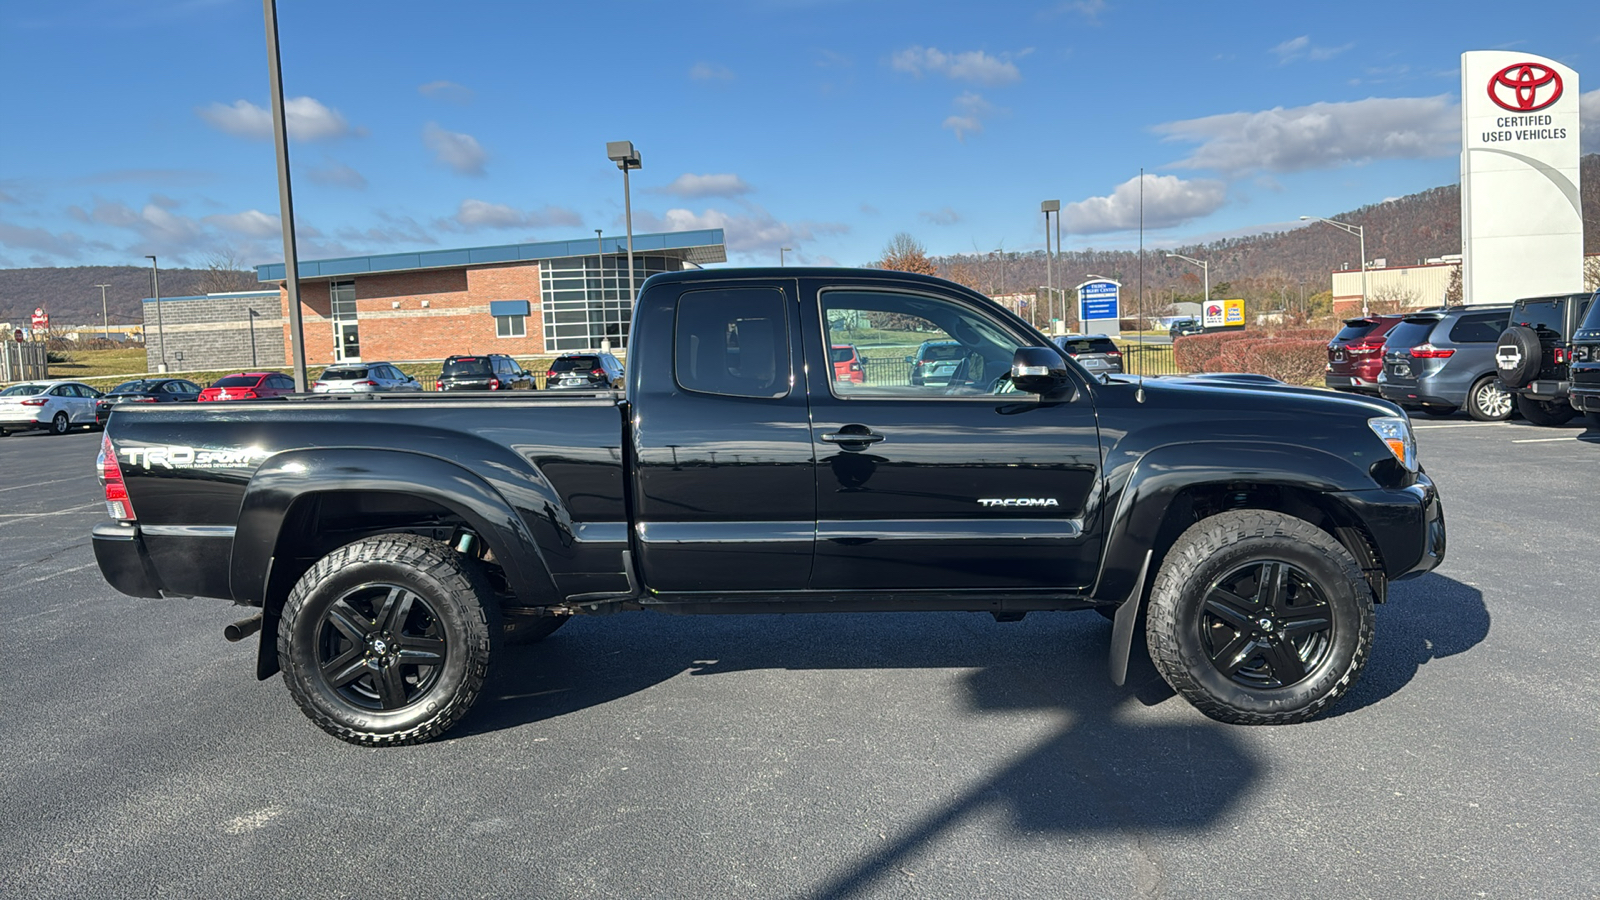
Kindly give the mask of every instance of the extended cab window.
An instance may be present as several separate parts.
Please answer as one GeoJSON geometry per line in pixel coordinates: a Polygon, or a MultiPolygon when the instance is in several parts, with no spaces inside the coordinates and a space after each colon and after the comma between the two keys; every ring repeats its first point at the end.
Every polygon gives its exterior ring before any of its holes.
{"type": "Polygon", "coordinates": [[[854,345],[861,359],[864,381],[836,375],[830,384],[835,395],[842,398],[934,398],[987,395],[1011,392],[1008,375],[1013,356],[1021,343],[997,322],[958,302],[921,295],[872,290],[834,290],[824,292],[821,298],[826,346],[854,345]]]}
{"type": "Polygon", "coordinates": [[[789,393],[791,371],[785,295],[771,288],[740,288],[684,293],[677,303],[674,345],[674,370],[677,383],[687,391],[753,398],[782,398],[789,393]]]}

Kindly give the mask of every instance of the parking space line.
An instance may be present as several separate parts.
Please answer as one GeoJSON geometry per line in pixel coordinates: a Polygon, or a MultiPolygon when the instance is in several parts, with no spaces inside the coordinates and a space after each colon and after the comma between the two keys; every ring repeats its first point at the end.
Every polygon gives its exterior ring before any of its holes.
{"type": "Polygon", "coordinates": [[[53,572],[43,576],[36,577],[30,580],[21,582],[13,586],[18,587],[31,585],[51,580],[62,575],[73,573],[98,566],[97,562],[89,563],[53,572]]]}
{"type": "Polygon", "coordinates": [[[1569,436],[1565,437],[1550,438],[1534,439],[1523,439],[1510,441],[1511,443],[1518,444],[1528,443],[1549,442],[1572,441],[1577,439],[1574,437],[1569,436]]]}
{"type": "Polygon", "coordinates": [[[61,483],[69,481],[78,481],[83,479],[77,478],[64,478],[41,482],[37,482],[9,487],[0,488],[0,492],[23,489],[40,487],[46,485],[61,483]]]}
{"type": "Polygon", "coordinates": [[[1494,427],[1506,427],[1506,423],[1500,422],[1475,422],[1471,423],[1463,423],[1432,425],[1412,425],[1413,430],[1420,430],[1450,428],[1471,428],[1494,427]]]}
{"type": "Polygon", "coordinates": [[[8,521],[0,521],[0,526],[11,524],[16,524],[24,520],[45,517],[62,515],[94,508],[104,504],[97,502],[50,512],[36,513],[10,514],[0,514],[0,519],[8,521]]]}

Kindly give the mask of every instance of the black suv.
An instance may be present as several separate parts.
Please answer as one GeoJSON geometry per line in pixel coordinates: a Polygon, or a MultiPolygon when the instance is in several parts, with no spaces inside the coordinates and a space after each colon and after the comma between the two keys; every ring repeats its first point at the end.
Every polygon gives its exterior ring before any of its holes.
{"type": "Polygon", "coordinates": [[[1496,362],[1499,379],[1515,399],[1516,406],[1526,420],[1541,426],[1559,426],[1571,420],[1578,412],[1569,401],[1571,382],[1569,368],[1574,352],[1573,340],[1592,304],[1594,295],[1584,293],[1520,299],[1513,305],[1508,326],[1501,335],[1496,346],[1496,362]]]}
{"type": "Polygon", "coordinates": [[[534,390],[537,386],[533,375],[525,370],[511,357],[503,354],[486,354],[474,356],[451,356],[444,361],[441,373],[435,383],[435,388],[440,391],[487,390],[534,390]]]}
{"type": "Polygon", "coordinates": [[[595,353],[569,354],[556,358],[550,365],[546,375],[546,389],[609,390],[623,387],[623,365],[617,357],[607,352],[595,353]]]}
{"type": "MultiPolygon", "coordinates": [[[[1572,340],[1570,370],[1570,391],[1569,402],[1575,411],[1585,414],[1589,427],[1600,428],[1600,299],[1591,299],[1587,314],[1574,333],[1572,340]]],[[[1595,298],[1600,298],[1600,293],[1596,293],[1595,298]]]]}
{"type": "Polygon", "coordinates": [[[1169,336],[1174,338],[1182,336],[1195,335],[1207,333],[1199,321],[1191,318],[1173,321],[1169,327],[1169,336]]]}

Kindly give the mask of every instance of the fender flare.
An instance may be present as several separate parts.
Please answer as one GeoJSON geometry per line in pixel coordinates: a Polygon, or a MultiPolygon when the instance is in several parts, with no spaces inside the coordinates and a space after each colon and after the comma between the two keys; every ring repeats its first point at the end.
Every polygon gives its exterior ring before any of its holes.
{"type": "Polygon", "coordinates": [[[539,598],[560,597],[536,540],[523,519],[496,489],[475,473],[454,462],[416,452],[359,448],[289,450],[269,458],[254,473],[242,498],[230,563],[230,589],[237,602],[264,605],[276,550],[286,517],[296,501],[310,494],[345,491],[401,493],[428,500],[460,516],[491,549],[511,588],[525,604],[539,598]]]}

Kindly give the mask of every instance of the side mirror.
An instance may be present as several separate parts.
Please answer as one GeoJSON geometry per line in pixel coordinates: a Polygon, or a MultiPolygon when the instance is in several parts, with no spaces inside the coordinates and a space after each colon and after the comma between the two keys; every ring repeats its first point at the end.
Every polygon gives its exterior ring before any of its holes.
{"type": "Polygon", "coordinates": [[[1070,383],[1070,376],[1062,356],[1054,350],[1046,347],[1023,347],[1017,349],[1014,355],[1011,368],[1011,381],[1018,390],[1041,395],[1052,393],[1061,387],[1070,383]]]}

